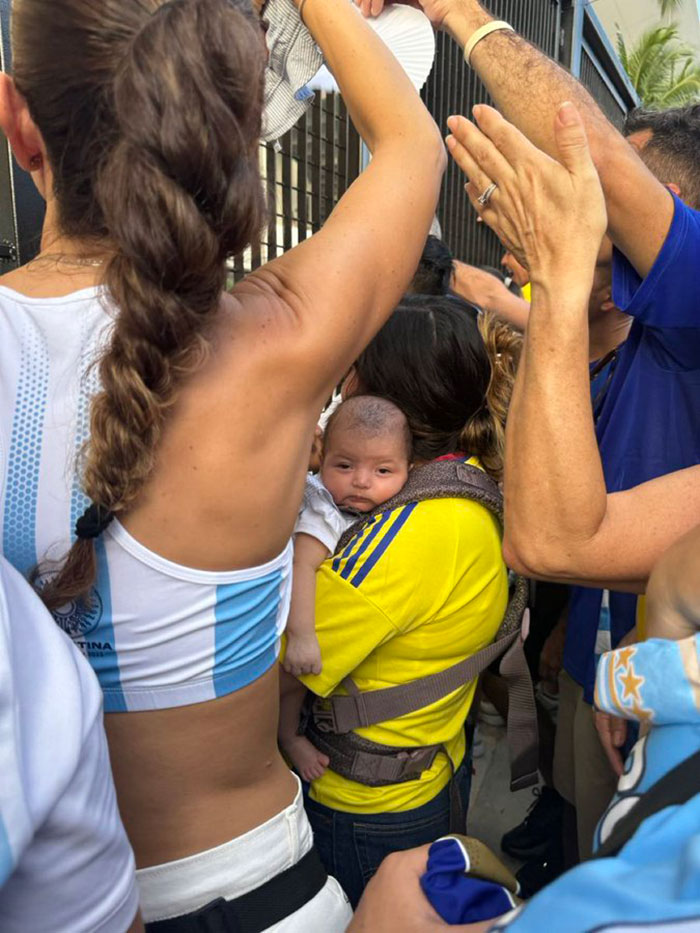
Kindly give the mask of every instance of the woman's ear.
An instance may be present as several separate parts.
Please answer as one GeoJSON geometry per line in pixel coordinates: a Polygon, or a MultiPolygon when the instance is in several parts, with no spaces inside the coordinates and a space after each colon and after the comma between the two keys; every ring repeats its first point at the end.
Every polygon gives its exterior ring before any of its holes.
{"type": "Polygon", "coordinates": [[[341,397],[343,401],[355,395],[360,394],[360,385],[356,367],[352,366],[345,377],[341,385],[341,397]]]}
{"type": "Polygon", "coordinates": [[[8,140],[18,164],[26,171],[34,175],[35,180],[41,189],[36,173],[42,172],[46,167],[46,152],[44,143],[40,133],[30,114],[26,100],[18,91],[12,78],[4,73],[0,73],[0,127],[8,140]]]}
{"type": "Polygon", "coordinates": [[[310,472],[317,473],[320,471],[323,460],[323,429],[317,423],[315,430],[312,445],[308,468],[310,472]]]}

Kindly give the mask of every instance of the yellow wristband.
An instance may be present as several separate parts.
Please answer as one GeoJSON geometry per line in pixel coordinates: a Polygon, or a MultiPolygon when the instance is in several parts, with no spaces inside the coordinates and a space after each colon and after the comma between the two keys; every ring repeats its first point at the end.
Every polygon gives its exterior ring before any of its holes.
{"type": "Polygon", "coordinates": [[[514,28],[508,23],[504,21],[492,21],[479,28],[474,32],[465,45],[464,54],[467,64],[471,66],[471,57],[476,46],[485,38],[494,32],[503,30],[513,32],[515,32],[514,28]]]}

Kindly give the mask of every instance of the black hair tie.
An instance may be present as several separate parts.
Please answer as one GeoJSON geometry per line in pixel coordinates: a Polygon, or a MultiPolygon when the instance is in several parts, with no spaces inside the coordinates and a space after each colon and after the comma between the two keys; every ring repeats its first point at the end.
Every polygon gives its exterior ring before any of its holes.
{"type": "Polygon", "coordinates": [[[87,540],[95,539],[101,535],[115,517],[115,513],[99,505],[92,503],[85,511],[82,516],[78,519],[76,524],[75,533],[78,539],[87,540]]]}

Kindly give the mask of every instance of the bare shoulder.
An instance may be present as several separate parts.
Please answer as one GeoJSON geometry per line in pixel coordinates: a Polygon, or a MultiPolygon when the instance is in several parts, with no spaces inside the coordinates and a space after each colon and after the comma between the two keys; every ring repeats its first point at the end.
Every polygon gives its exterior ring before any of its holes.
{"type": "Polygon", "coordinates": [[[306,400],[313,399],[323,403],[354,357],[350,353],[347,361],[336,345],[343,339],[337,334],[335,344],[325,329],[325,313],[311,313],[313,302],[299,283],[299,276],[288,274],[288,264],[278,260],[267,264],[249,275],[224,296],[225,314],[221,315],[220,333],[224,345],[229,343],[233,352],[244,351],[248,364],[275,369],[277,376],[284,374],[290,387],[306,400]]]}
{"type": "Polygon", "coordinates": [[[310,317],[305,313],[306,307],[303,292],[287,278],[285,265],[278,261],[266,264],[248,275],[223,297],[229,323],[239,335],[255,335],[257,350],[262,356],[272,354],[301,361],[313,338],[310,317]]]}

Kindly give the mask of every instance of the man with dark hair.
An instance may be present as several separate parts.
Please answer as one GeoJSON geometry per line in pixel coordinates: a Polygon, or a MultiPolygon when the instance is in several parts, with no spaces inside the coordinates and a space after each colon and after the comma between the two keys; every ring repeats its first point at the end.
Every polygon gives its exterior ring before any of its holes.
{"type": "Polygon", "coordinates": [[[635,148],[650,171],[695,210],[700,209],[700,104],[659,111],[646,110],[639,108],[631,112],[627,117],[623,131],[630,144],[635,148]]]}

